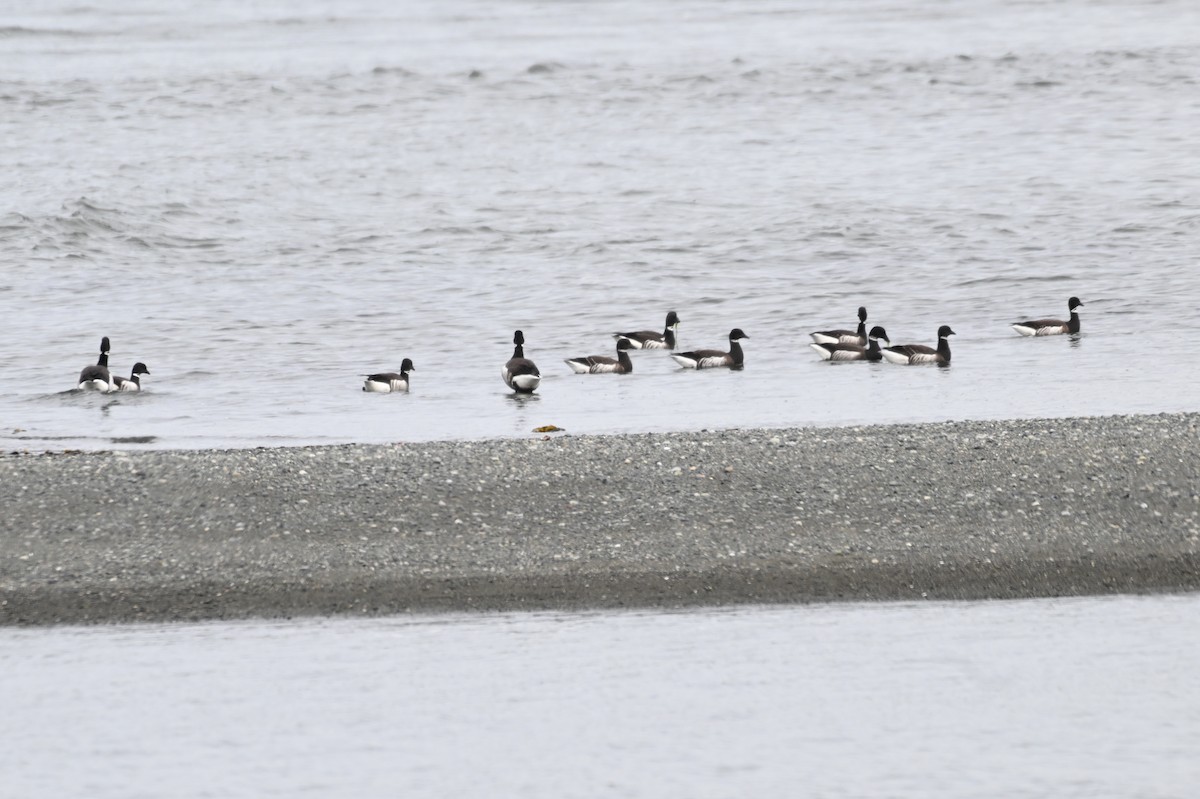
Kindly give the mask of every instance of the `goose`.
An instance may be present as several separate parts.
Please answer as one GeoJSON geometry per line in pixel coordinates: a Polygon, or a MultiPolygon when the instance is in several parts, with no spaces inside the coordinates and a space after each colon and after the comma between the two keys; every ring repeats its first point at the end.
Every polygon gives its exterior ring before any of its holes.
{"type": "Polygon", "coordinates": [[[616,342],[617,358],[599,355],[565,359],[565,363],[577,374],[600,374],[604,373],[627,374],[633,372],[633,365],[628,352],[634,345],[629,339],[621,338],[616,342]]]}
{"type": "Polygon", "coordinates": [[[941,325],[937,332],[938,344],[936,349],[921,344],[892,346],[881,349],[882,356],[891,363],[907,365],[935,363],[941,366],[948,365],[951,359],[951,353],[947,337],[956,333],[947,325],[941,325]]]}
{"type": "Polygon", "coordinates": [[[1024,336],[1042,336],[1068,333],[1074,336],[1080,332],[1080,317],[1077,309],[1083,305],[1079,298],[1073,296],[1069,298],[1068,305],[1070,316],[1068,321],[1049,319],[1034,320],[1014,323],[1011,326],[1015,331],[1024,336]]]}
{"type": "Polygon", "coordinates": [[[512,358],[507,361],[502,371],[502,376],[506,384],[517,393],[532,393],[540,383],[541,377],[537,366],[530,360],[524,357],[523,347],[524,339],[522,331],[518,330],[514,332],[513,341],[515,345],[512,358]]]}
{"type": "Polygon", "coordinates": [[[127,379],[119,376],[113,376],[113,391],[136,392],[141,390],[140,379],[143,376],[149,376],[150,372],[143,362],[138,362],[132,367],[130,378],[127,379]]]}
{"type": "Polygon", "coordinates": [[[720,367],[725,367],[733,369],[742,369],[744,362],[744,356],[739,340],[750,338],[739,328],[735,328],[729,333],[730,351],[726,352],[710,349],[670,354],[672,358],[684,368],[697,369],[720,367]]]}
{"type": "Polygon", "coordinates": [[[112,390],[113,382],[108,367],[108,357],[110,349],[110,339],[106,336],[101,339],[100,354],[96,364],[85,367],[79,375],[78,388],[82,390],[95,390],[106,392],[112,390]]]}
{"type": "Polygon", "coordinates": [[[409,371],[416,371],[410,358],[403,358],[399,373],[391,372],[366,375],[362,391],[367,392],[378,393],[409,392],[409,371]]]}
{"type": "Polygon", "coordinates": [[[629,341],[632,349],[666,349],[673,350],[677,342],[677,332],[680,321],[675,311],[670,311],[667,315],[663,334],[647,330],[613,334],[613,337],[619,340],[624,339],[629,341]]]}
{"type": "Polygon", "coordinates": [[[890,345],[890,341],[884,327],[876,326],[870,330],[867,347],[851,344],[812,343],[808,345],[820,355],[823,360],[838,362],[845,361],[867,361],[876,362],[882,359],[882,355],[879,342],[883,341],[886,345],[890,345]]]}
{"type": "Polygon", "coordinates": [[[859,307],[858,312],[859,324],[855,331],[841,329],[815,332],[810,334],[814,343],[845,344],[855,344],[863,347],[869,342],[865,325],[867,318],[867,308],[859,307]]]}

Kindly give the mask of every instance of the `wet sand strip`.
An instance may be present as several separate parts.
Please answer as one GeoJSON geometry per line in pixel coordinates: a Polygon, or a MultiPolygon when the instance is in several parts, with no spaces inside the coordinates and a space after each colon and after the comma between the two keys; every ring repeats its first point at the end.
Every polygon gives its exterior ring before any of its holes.
{"type": "Polygon", "coordinates": [[[749,430],[615,436],[536,436],[523,440],[213,451],[0,454],[0,625],[188,620],[421,612],[675,607],[840,600],[982,599],[1197,590],[1200,586],[1200,414],[815,429],[749,430]]]}

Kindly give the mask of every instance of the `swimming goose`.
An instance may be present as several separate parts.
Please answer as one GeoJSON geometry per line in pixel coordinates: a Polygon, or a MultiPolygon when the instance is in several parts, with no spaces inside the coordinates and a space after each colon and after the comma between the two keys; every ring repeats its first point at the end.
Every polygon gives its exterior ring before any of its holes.
{"type": "Polygon", "coordinates": [[[102,338],[99,358],[96,364],[85,367],[79,375],[78,388],[82,390],[95,390],[106,392],[112,389],[113,383],[108,367],[108,357],[110,349],[110,339],[106,336],[102,338]]]}
{"type": "Polygon", "coordinates": [[[867,308],[859,307],[858,312],[859,324],[855,331],[841,329],[815,332],[810,334],[814,343],[845,344],[855,344],[861,346],[867,345],[868,339],[865,323],[867,319],[867,308]]]}
{"type": "Polygon", "coordinates": [[[118,376],[113,376],[113,391],[136,392],[141,390],[140,380],[141,376],[149,376],[150,372],[143,362],[137,362],[133,367],[131,371],[131,375],[128,379],[118,376]]]}
{"type": "Polygon", "coordinates": [[[366,375],[362,391],[367,392],[378,393],[407,392],[409,388],[409,371],[416,371],[410,358],[404,358],[400,368],[400,372],[378,373],[366,375]]]}
{"type": "Polygon", "coordinates": [[[663,334],[647,330],[613,334],[613,338],[628,340],[633,349],[675,349],[677,332],[680,321],[675,311],[671,311],[667,315],[663,334]]]}
{"type": "Polygon", "coordinates": [[[633,372],[633,365],[628,353],[634,346],[630,339],[621,338],[616,342],[617,358],[598,355],[566,359],[565,363],[577,374],[589,373],[594,374],[608,373],[621,374],[627,374],[633,372]]]}
{"type": "Polygon", "coordinates": [[[1080,318],[1077,309],[1084,304],[1075,296],[1069,298],[1068,305],[1070,316],[1068,321],[1049,319],[1034,320],[1014,323],[1011,326],[1015,331],[1024,336],[1042,336],[1068,333],[1074,335],[1080,333],[1080,318]]]}
{"type": "Polygon", "coordinates": [[[720,367],[725,367],[733,369],[741,369],[744,364],[744,356],[739,340],[749,338],[740,328],[735,328],[729,333],[730,351],[726,353],[719,350],[710,349],[670,354],[672,358],[684,368],[697,369],[720,367]]]}
{"type": "Polygon", "coordinates": [[[503,380],[510,388],[519,393],[532,393],[540,383],[540,373],[537,366],[530,360],[524,357],[523,348],[524,339],[522,331],[516,330],[513,339],[515,345],[512,358],[507,361],[502,371],[503,380]]]}
{"type": "Polygon", "coordinates": [[[868,338],[868,345],[864,347],[860,345],[850,344],[813,343],[808,345],[819,354],[823,360],[832,361],[879,361],[883,358],[879,342],[883,341],[886,345],[891,345],[884,327],[876,326],[870,330],[868,338]]]}
{"type": "Polygon", "coordinates": [[[938,330],[938,344],[936,349],[923,345],[917,344],[911,345],[889,346],[881,350],[882,356],[891,363],[906,365],[925,364],[931,363],[943,366],[950,363],[951,357],[948,336],[956,334],[948,325],[941,325],[938,330]]]}

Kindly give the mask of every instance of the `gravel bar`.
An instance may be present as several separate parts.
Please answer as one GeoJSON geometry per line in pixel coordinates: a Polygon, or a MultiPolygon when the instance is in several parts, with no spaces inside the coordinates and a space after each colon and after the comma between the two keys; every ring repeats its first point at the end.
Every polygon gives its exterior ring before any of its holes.
{"type": "Polygon", "coordinates": [[[205,451],[0,453],[0,625],[18,625],[424,612],[649,607],[853,600],[976,599],[1197,590],[1200,586],[1200,413],[1096,418],[973,422],[822,429],[739,430],[609,436],[536,435],[528,439],[205,451]]]}

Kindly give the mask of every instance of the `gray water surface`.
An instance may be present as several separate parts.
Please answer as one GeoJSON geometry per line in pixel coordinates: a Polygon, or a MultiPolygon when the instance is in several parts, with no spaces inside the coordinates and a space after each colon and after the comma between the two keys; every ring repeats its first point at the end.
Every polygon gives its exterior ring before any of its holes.
{"type": "Polygon", "coordinates": [[[8,386],[0,396],[0,447],[194,447],[510,436],[547,423],[584,433],[1196,410],[1200,276],[1195,266],[1200,171],[1190,153],[1200,122],[1200,6],[1191,2],[802,2],[509,2],[89,3],[58,1],[10,13],[0,28],[0,169],[0,363],[8,386]],[[744,373],[683,373],[661,353],[637,353],[633,376],[573,376],[561,358],[612,352],[612,331],[660,327],[668,309],[680,312],[682,347],[721,347],[734,325],[750,334],[744,373]],[[900,343],[932,343],[940,323],[956,329],[950,370],[821,364],[807,346],[809,330],[852,325],[859,304],[900,343]],[[144,396],[101,397],[69,392],[107,334],[117,373],[143,360],[152,371],[144,396]],[[546,378],[535,398],[515,402],[498,376],[518,327],[546,378]],[[1021,340],[1006,325],[1023,318],[1065,315],[1070,294],[1086,301],[1082,339],[1021,340]],[[362,395],[361,373],[397,368],[405,356],[417,363],[410,396],[362,395]]]}
{"type": "Polygon", "coordinates": [[[525,614],[222,624],[0,630],[0,697],[6,728],[0,783],[10,796],[326,796],[683,797],[792,796],[835,797],[1191,797],[1200,781],[1200,683],[1194,676],[1200,657],[1200,597],[1192,595],[1005,602],[845,605],[604,614],[525,614]]]}

